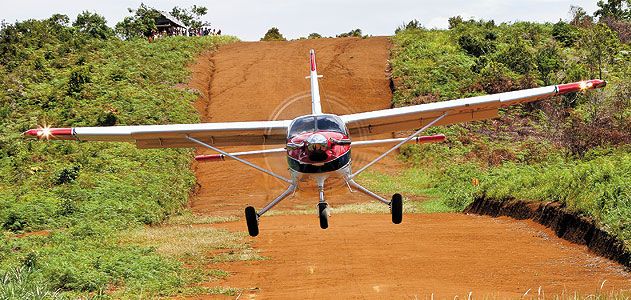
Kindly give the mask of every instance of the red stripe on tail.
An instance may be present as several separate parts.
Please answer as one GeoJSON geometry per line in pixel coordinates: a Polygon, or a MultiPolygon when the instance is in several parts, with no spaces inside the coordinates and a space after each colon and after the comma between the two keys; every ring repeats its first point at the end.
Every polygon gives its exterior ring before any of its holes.
{"type": "Polygon", "coordinates": [[[311,49],[310,55],[310,59],[311,71],[316,71],[316,65],[315,56],[315,52],[312,50],[311,49]]]}

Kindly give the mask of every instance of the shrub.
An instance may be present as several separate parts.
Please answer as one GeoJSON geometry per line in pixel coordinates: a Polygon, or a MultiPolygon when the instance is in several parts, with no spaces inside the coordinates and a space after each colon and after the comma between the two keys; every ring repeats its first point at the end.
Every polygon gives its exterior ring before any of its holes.
{"type": "Polygon", "coordinates": [[[346,33],[342,33],[336,36],[336,37],[340,38],[347,37],[365,37],[363,36],[362,35],[362,30],[360,29],[354,29],[346,33]]]}
{"type": "Polygon", "coordinates": [[[577,28],[569,24],[562,21],[558,21],[560,22],[555,23],[552,30],[552,36],[566,47],[570,47],[574,45],[578,39],[580,34],[577,28]]]}
{"type": "Polygon", "coordinates": [[[316,33],[312,33],[308,35],[308,39],[315,39],[322,38],[322,36],[320,34],[316,33]]]}
{"type": "Polygon", "coordinates": [[[395,29],[395,34],[396,34],[403,30],[419,30],[423,29],[423,27],[420,21],[415,19],[414,19],[406,23],[405,23],[395,29]]]}
{"type": "Polygon", "coordinates": [[[278,28],[274,27],[272,27],[266,32],[263,38],[261,38],[261,41],[286,41],[286,39],[280,32],[278,28]]]}

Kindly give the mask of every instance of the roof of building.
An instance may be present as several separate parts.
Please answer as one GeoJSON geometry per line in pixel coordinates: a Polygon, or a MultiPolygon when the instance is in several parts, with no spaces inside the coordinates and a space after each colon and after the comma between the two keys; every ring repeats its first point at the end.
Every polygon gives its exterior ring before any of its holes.
{"type": "Polygon", "coordinates": [[[160,14],[172,22],[183,28],[187,28],[187,26],[178,19],[169,13],[165,11],[158,11],[160,14]]]}

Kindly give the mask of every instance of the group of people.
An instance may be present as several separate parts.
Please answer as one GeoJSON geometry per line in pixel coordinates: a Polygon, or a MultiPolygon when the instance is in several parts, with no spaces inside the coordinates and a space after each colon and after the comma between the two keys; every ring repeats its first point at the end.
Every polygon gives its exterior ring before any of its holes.
{"type": "Polygon", "coordinates": [[[217,35],[221,35],[221,29],[212,29],[208,27],[201,27],[203,28],[193,29],[189,28],[188,33],[189,36],[198,36],[217,35]]]}
{"type": "Polygon", "coordinates": [[[217,35],[221,35],[221,29],[211,29],[210,27],[192,28],[170,27],[164,30],[152,31],[148,38],[150,42],[157,39],[169,36],[200,36],[217,35]]]}

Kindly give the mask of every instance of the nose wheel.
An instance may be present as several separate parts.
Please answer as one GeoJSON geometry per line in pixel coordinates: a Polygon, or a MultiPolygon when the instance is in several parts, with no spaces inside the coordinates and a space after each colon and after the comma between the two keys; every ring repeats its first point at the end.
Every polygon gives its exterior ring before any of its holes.
{"type": "Polygon", "coordinates": [[[324,202],[320,202],[322,203],[318,203],[318,212],[319,216],[320,226],[323,229],[327,229],[329,224],[328,220],[329,216],[329,211],[328,204],[324,202]]]}

